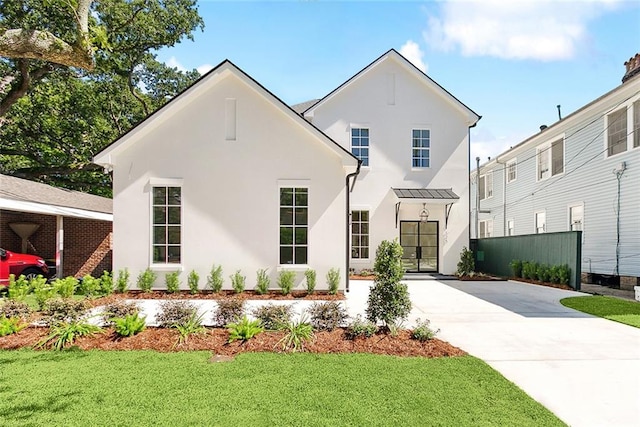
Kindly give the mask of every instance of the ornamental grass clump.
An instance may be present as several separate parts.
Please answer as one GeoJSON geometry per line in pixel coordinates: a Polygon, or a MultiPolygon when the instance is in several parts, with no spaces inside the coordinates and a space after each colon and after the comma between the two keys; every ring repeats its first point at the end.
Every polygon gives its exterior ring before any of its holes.
{"type": "Polygon", "coordinates": [[[89,323],[84,320],[72,320],[74,321],[57,323],[51,327],[50,334],[36,345],[36,348],[43,348],[49,346],[55,350],[62,350],[65,346],[73,344],[78,337],[87,336],[102,332],[101,328],[95,325],[89,323]]]}
{"type": "Polygon", "coordinates": [[[174,347],[181,344],[185,343],[188,339],[189,336],[195,335],[202,334],[206,333],[206,328],[202,325],[204,317],[204,314],[200,314],[195,309],[188,318],[180,322],[176,322],[170,326],[178,331],[179,335],[174,347]]]}
{"type": "Polygon", "coordinates": [[[283,295],[287,295],[291,293],[292,290],[295,285],[296,273],[290,270],[281,270],[277,280],[277,284],[281,291],[283,295]]]}
{"type": "Polygon", "coordinates": [[[295,352],[300,351],[304,351],[304,346],[306,342],[311,340],[314,338],[313,327],[304,316],[297,321],[291,321],[283,325],[281,328],[285,333],[284,337],[277,344],[281,344],[284,351],[290,351],[295,352]]]}

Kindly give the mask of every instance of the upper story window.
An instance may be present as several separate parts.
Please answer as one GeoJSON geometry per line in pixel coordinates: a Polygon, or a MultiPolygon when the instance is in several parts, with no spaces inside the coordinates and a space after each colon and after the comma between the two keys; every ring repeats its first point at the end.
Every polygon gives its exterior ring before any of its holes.
{"type": "Polygon", "coordinates": [[[430,167],[430,130],[426,129],[412,129],[412,167],[417,168],[426,168],[430,167]]]}
{"type": "Polygon", "coordinates": [[[573,206],[569,207],[569,227],[570,231],[578,231],[583,229],[583,223],[584,209],[582,204],[577,206],[573,206]]]}
{"type": "Polygon", "coordinates": [[[633,118],[634,124],[633,147],[640,147],[640,100],[633,102],[633,118]]]}
{"type": "Polygon", "coordinates": [[[493,171],[491,171],[486,174],[480,176],[479,181],[479,186],[478,184],[479,189],[480,199],[483,200],[489,198],[493,196],[493,171]]]}
{"type": "Polygon", "coordinates": [[[544,212],[536,212],[535,215],[535,233],[537,234],[541,234],[545,232],[546,230],[546,213],[544,212]]]}
{"type": "Polygon", "coordinates": [[[560,174],[564,172],[564,137],[548,145],[538,147],[537,152],[537,169],[538,167],[537,176],[538,180],[542,180],[560,174]]]}
{"type": "Polygon", "coordinates": [[[511,161],[506,164],[507,182],[511,182],[516,180],[517,176],[517,162],[518,161],[515,160],[511,161]]]}
{"type": "Polygon", "coordinates": [[[352,154],[362,161],[362,166],[369,166],[369,129],[365,128],[351,128],[351,150],[352,154]]]}
{"type": "Polygon", "coordinates": [[[152,262],[156,264],[172,264],[181,262],[181,187],[167,186],[153,186],[152,191],[152,214],[153,218],[152,233],[152,262]]]}
{"type": "Polygon", "coordinates": [[[515,234],[515,221],[512,219],[511,219],[507,221],[507,235],[510,236],[514,236],[515,234]]]}
{"type": "Polygon", "coordinates": [[[308,188],[298,187],[282,187],[280,191],[280,250],[279,261],[281,265],[288,264],[307,264],[308,252],[308,188]]]}
{"type": "Polygon", "coordinates": [[[369,259],[369,211],[365,210],[354,210],[351,217],[352,221],[352,259],[369,259]]]}
{"type": "Polygon", "coordinates": [[[479,237],[482,238],[492,237],[493,233],[493,220],[482,220],[484,221],[479,221],[479,237]]]}
{"type": "Polygon", "coordinates": [[[607,150],[608,156],[610,156],[621,153],[627,150],[627,108],[623,108],[612,113],[607,116],[607,150]]]}

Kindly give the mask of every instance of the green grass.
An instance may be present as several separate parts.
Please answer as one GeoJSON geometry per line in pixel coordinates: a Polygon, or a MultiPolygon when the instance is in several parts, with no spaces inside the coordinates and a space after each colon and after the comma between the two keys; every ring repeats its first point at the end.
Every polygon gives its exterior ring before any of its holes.
{"type": "Polygon", "coordinates": [[[551,413],[483,362],[473,357],[431,359],[401,358],[363,354],[333,355],[298,354],[242,354],[232,362],[209,363],[210,352],[183,353],[72,351],[57,352],[21,350],[0,352],[0,417],[2,426],[85,426],[99,425],[120,426],[143,425],[176,426],[190,425],[225,426],[485,426],[555,426],[564,424],[551,413]]]}
{"type": "Polygon", "coordinates": [[[583,312],[639,328],[640,328],[640,303],[638,302],[606,296],[583,296],[579,297],[571,297],[560,300],[561,305],[583,312]]]}

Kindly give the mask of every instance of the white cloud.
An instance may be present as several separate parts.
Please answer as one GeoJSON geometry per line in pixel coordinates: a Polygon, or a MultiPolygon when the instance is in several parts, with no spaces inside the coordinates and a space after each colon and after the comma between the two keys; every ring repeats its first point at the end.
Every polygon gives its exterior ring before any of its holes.
{"type": "Polygon", "coordinates": [[[588,41],[587,24],[596,17],[617,6],[617,0],[570,1],[532,0],[470,0],[460,1],[450,0],[439,4],[439,16],[430,16],[428,20],[428,28],[423,35],[428,45],[434,49],[445,51],[458,50],[465,56],[489,56],[507,59],[530,59],[548,61],[569,59],[575,57],[580,46],[588,41]]]}
{"type": "Polygon", "coordinates": [[[168,67],[179,69],[177,70],[183,72],[187,71],[187,69],[173,56],[165,63],[168,67]]]}
{"type": "Polygon", "coordinates": [[[471,170],[476,169],[476,157],[479,157],[481,165],[487,162],[489,158],[493,159],[500,154],[523,141],[528,135],[517,133],[496,137],[492,131],[485,128],[474,128],[471,132],[470,157],[470,166],[471,170]]]}
{"type": "Polygon", "coordinates": [[[420,48],[418,44],[412,40],[408,40],[400,49],[399,53],[402,55],[420,70],[426,73],[427,69],[427,65],[423,62],[424,52],[420,48]]]}
{"type": "Polygon", "coordinates": [[[209,71],[213,68],[213,66],[209,64],[203,64],[197,67],[197,71],[202,75],[206,74],[209,71]]]}

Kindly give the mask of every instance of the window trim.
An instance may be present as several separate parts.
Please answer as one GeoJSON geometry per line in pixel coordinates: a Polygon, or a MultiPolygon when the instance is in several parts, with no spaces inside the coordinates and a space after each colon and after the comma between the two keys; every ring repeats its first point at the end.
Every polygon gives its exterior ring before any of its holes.
{"type": "Polygon", "coordinates": [[[542,234],[547,233],[547,225],[546,210],[540,210],[534,212],[534,234],[542,234]],[[538,231],[538,224],[537,220],[539,214],[543,214],[544,216],[544,221],[542,225],[542,230],[544,230],[540,233],[538,231]]]}
{"type": "Polygon", "coordinates": [[[637,99],[631,103],[633,112],[632,110],[631,116],[632,120],[632,127],[633,129],[631,137],[631,150],[640,148],[640,99],[637,99]],[[636,146],[636,140],[638,144],[636,146]]]}
{"type": "Polygon", "coordinates": [[[513,218],[508,218],[506,224],[506,236],[515,236],[515,219],[513,218]],[[509,225],[510,223],[513,224],[513,234],[510,234],[509,232],[510,230],[509,225]]]}
{"type": "Polygon", "coordinates": [[[493,234],[493,219],[485,219],[483,220],[479,220],[478,225],[478,237],[481,238],[487,238],[494,237],[493,234]],[[482,236],[481,232],[482,226],[480,225],[484,224],[485,236],[482,236]],[[489,235],[485,235],[487,234],[487,230],[489,227],[490,231],[489,235]]]}
{"type": "MultiPolygon", "coordinates": [[[[423,170],[430,169],[432,164],[432,160],[431,156],[432,152],[431,150],[432,132],[431,128],[428,126],[417,125],[412,127],[411,132],[411,170],[418,171],[423,170]],[[423,147],[414,147],[414,139],[413,132],[415,131],[428,131],[429,134],[428,141],[429,146],[425,148],[423,147]],[[426,158],[428,165],[426,166],[414,166],[414,161],[417,157],[414,157],[414,150],[426,150],[428,155],[426,158]]],[[[424,159],[423,157],[419,157],[416,159],[424,159]]]]}
{"type": "Polygon", "coordinates": [[[517,157],[506,162],[505,167],[505,171],[507,175],[507,183],[515,182],[517,179],[517,157]],[[514,177],[512,180],[510,177],[510,167],[513,166],[514,168],[514,177]]]}
{"type": "Polygon", "coordinates": [[[566,145],[565,134],[563,133],[550,139],[546,142],[537,146],[536,149],[536,182],[545,181],[552,178],[561,176],[565,174],[566,166],[565,159],[566,161],[566,145]],[[553,144],[562,141],[562,172],[553,174],[553,144]],[[540,167],[539,157],[541,152],[545,152],[545,155],[548,155],[548,166],[549,176],[545,177],[540,177],[540,167]]]}
{"type": "MultiPolygon", "coordinates": [[[[361,124],[351,124],[349,130],[349,141],[350,153],[363,162],[362,163],[361,168],[366,169],[370,167],[371,161],[371,129],[369,125],[361,124]],[[354,147],[353,144],[353,131],[354,129],[362,130],[366,129],[368,132],[367,141],[368,145],[367,146],[368,154],[366,160],[366,166],[364,160],[359,156],[355,155],[353,152],[354,147]]],[[[358,148],[362,148],[362,146],[358,146],[358,148]]]]}
{"type": "Polygon", "coordinates": [[[148,257],[149,269],[156,271],[184,271],[184,261],[183,243],[184,229],[184,200],[183,184],[184,180],[181,178],[169,178],[153,177],[148,179],[147,188],[150,197],[148,202],[149,210],[149,231],[148,248],[149,252],[148,257]],[[162,263],[154,262],[154,256],[153,252],[154,242],[154,229],[153,210],[154,206],[153,191],[155,187],[176,187],[180,188],[181,199],[180,208],[180,261],[179,263],[162,263]]]}
{"type": "MultiPolygon", "coordinates": [[[[309,259],[311,254],[310,250],[311,234],[310,220],[311,214],[310,180],[287,180],[283,179],[278,181],[277,190],[276,194],[278,203],[276,204],[277,208],[278,231],[277,236],[277,270],[295,270],[299,271],[309,269],[309,259]],[[307,262],[304,264],[282,264],[280,258],[280,250],[281,246],[280,239],[280,211],[281,207],[280,200],[280,192],[282,188],[303,188],[307,189],[307,245],[307,262]]],[[[295,235],[293,247],[295,252],[295,235]]]]}
{"type": "Polygon", "coordinates": [[[604,154],[605,158],[614,158],[625,153],[629,151],[629,140],[631,139],[632,133],[629,132],[629,116],[631,112],[629,106],[633,104],[625,103],[624,105],[618,106],[618,108],[608,111],[604,116],[604,154]],[[609,142],[609,138],[610,116],[614,114],[622,112],[623,110],[626,111],[624,115],[626,119],[626,136],[624,146],[624,150],[618,153],[613,154],[609,154],[610,149],[609,142]]]}
{"type": "Polygon", "coordinates": [[[484,199],[480,193],[480,201],[489,199],[493,197],[494,182],[493,177],[493,170],[492,170],[490,171],[489,171],[479,175],[478,184],[478,192],[480,192],[480,188],[481,180],[484,179],[484,199]],[[487,179],[486,177],[490,175],[491,177],[491,183],[490,190],[491,195],[487,196],[489,187],[487,185],[487,179]]]}
{"type": "MultiPolygon", "coordinates": [[[[351,249],[350,260],[357,262],[369,262],[371,259],[371,211],[369,207],[360,207],[352,206],[350,213],[350,247],[351,249]],[[353,239],[354,235],[352,226],[354,222],[353,217],[353,212],[368,212],[368,219],[366,223],[368,224],[368,231],[366,235],[368,239],[367,249],[368,255],[367,257],[362,257],[354,258],[353,255],[353,239]]],[[[359,233],[358,236],[362,237],[365,234],[359,233]]],[[[363,248],[362,244],[357,246],[360,248],[363,248]]],[[[360,220],[359,223],[363,223],[360,220]]]]}
{"type": "Polygon", "coordinates": [[[583,202],[581,203],[575,203],[567,205],[567,213],[568,227],[568,231],[583,231],[584,233],[584,204],[583,202]],[[573,208],[577,208],[578,207],[582,208],[581,230],[572,230],[572,222],[571,211],[573,208]]]}

